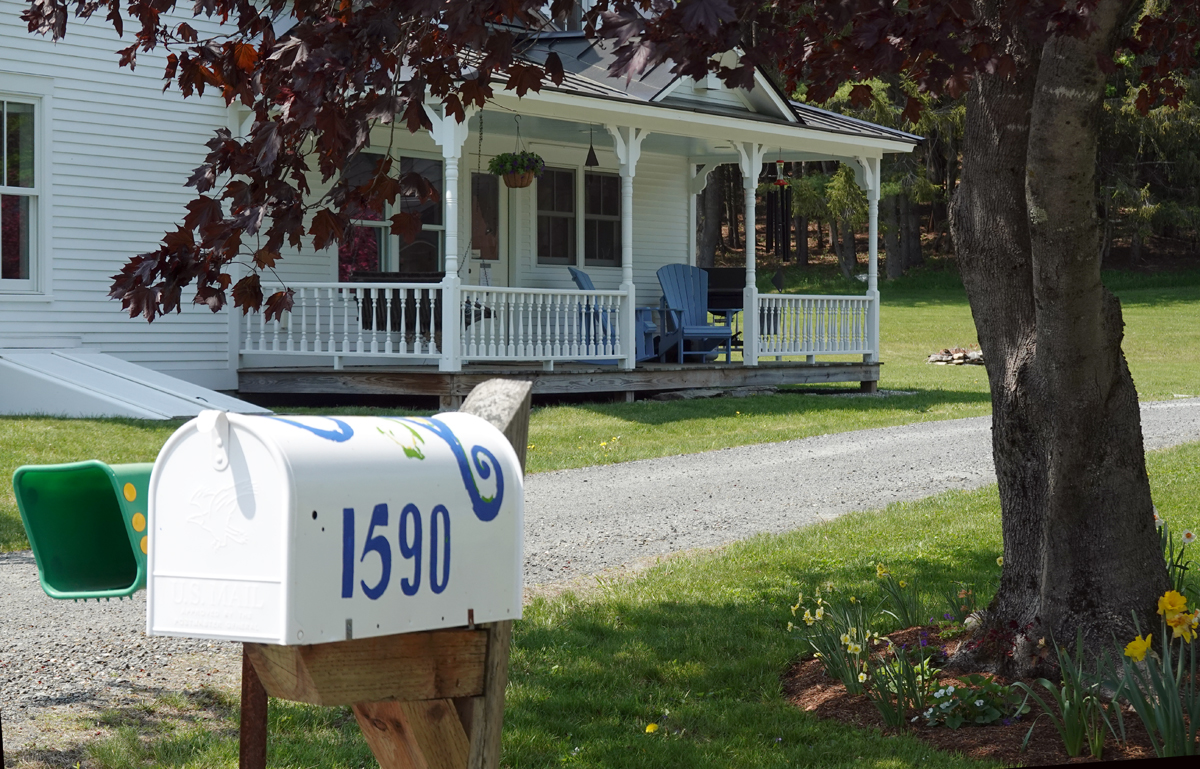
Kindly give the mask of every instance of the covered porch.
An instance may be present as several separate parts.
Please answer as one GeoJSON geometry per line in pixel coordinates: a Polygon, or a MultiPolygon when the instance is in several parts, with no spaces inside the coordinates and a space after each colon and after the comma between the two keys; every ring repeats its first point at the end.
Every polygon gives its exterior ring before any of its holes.
{"type": "Polygon", "coordinates": [[[438,108],[426,108],[433,128],[410,141],[441,180],[441,200],[425,238],[434,254],[420,276],[390,267],[348,274],[343,265],[327,280],[285,278],[263,291],[294,290],[294,308],[279,321],[266,322],[261,315],[243,318],[235,331],[241,392],[381,392],[461,397],[474,381],[498,374],[533,379],[536,392],[636,392],[693,387],[856,381],[872,388],[879,371],[878,206],[882,155],[910,151],[916,137],[789,102],[765,80],[752,91],[727,91],[718,83],[666,78],[616,87],[589,68],[569,75],[561,88],[517,96],[499,91],[488,108],[461,123],[438,108]],[[659,360],[671,331],[655,271],[667,264],[695,264],[696,197],[720,163],[739,167],[745,191],[745,221],[755,222],[759,177],[777,161],[837,160],[852,167],[869,203],[868,267],[863,295],[817,296],[760,292],[753,237],[747,240],[741,301],[727,313],[740,354],[729,364],[704,357],[685,365],[659,360]],[[529,189],[507,189],[484,171],[489,158],[515,147],[527,147],[544,156],[548,172],[529,189]],[[572,283],[568,266],[592,274],[597,289],[585,291],[572,283]]]}

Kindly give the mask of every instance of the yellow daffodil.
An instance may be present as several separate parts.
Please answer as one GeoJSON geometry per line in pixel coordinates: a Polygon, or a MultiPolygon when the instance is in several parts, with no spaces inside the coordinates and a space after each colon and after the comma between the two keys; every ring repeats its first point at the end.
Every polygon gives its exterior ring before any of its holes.
{"type": "Polygon", "coordinates": [[[653,733],[657,732],[659,728],[658,724],[654,723],[650,723],[646,726],[645,731],[647,733],[653,733]]]}
{"type": "Polygon", "coordinates": [[[1169,623],[1171,618],[1187,610],[1187,599],[1177,591],[1172,590],[1166,592],[1158,601],[1158,608],[1157,613],[1165,617],[1169,623]]]}
{"type": "Polygon", "coordinates": [[[876,563],[877,578],[882,579],[890,575],[886,569],[882,563],[876,563]]]}
{"type": "Polygon", "coordinates": [[[1196,635],[1196,627],[1198,623],[1197,615],[1200,614],[1200,609],[1195,613],[1191,614],[1183,612],[1177,614],[1167,619],[1167,624],[1172,628],[1173,632],[1172,638],[1183,638],[1185,642],[1190,643],[1196,635]]]}
{"type": "Polygon", "coordinates": [[[1003,556],[999,556],[996,560],[997,565],[1001,567],[1003,566],[1004,561],[1003,556]]]}
{"type": "Polygon", "coordinates": [[[793,631],[794,627],[793,623],[789,621],[787,627],[787,629],[789,633],[793,631]]]}
{"type": "Polygon", "coordinates": [[[1136,661],[1143,661],[1147,652],[1151,646],[1152,634],[1148,634],[1144,640],[1140,634],[1124,648],[1124,654],[1136,661]]]}
{"type": "Polygon", "coordinates": [[[849,634],[843,633],[840,637],[841,643],[847,645],[851,642],[851,638],[849,634]]]}
{"type": "Polygon", "coordinates": [[[854,643],[850,643],[847,647],[848,652],[855,655],[859,654],[863,648],[858,644],[854,643]]]}
{"type": "Polygon", "coordinates": [[[822,606],[818,606],[817,611],[816,609],[815,619],[819,621],[823,619],[824,614],[824,610],[822,606]]]}
{"type": "Polygon", "coordinates": [[[815,621],[809,610],[806,609],[802,618],[806,625],[811,626],[815,621]]]}
{"type": "Polygon", "coordinates": [[[903,580],[900,580],[898,584],[900,588],[906,588],[907,586],[907,582],[903,580]]]}
{"type": "Polygon", "coordinates": [[[856,603],[856,599],[857,600],[855,596],[850,596],[849,599],[850,603],[856,603]]]}

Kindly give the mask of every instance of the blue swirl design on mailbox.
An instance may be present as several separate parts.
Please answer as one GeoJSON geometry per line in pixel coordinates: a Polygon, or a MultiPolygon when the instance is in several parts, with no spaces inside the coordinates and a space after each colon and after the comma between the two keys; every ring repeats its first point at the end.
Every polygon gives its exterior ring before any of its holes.
{"type": "Polygon", "coordinates": [[[347,441],[354,435],[353,428],[344,421],[330,417],[325,417],[336,425],[338,429],[323,429],[280,417],[270,417],[270,418],[308,431],[321,438],[339,443],[347,441]]]}
{"type": "Polygon", "coordinates": [[[500,510],[504,493],[504,478],[500,464],[492,452],[483,446],[477,445],[472,447],[470,461],[461,442],[448,425],[434,417],[428,418],[397,418],[399,422],[416,425],[425,428],[446,442],[456,458],[465,489],[471,498],[474,513],[480,521],[487,522],[495,519],[500,510]],[[496,490],[494,496],[486,497],[481,493],[471,467],[472,462],[481,480],[488,480],[494,468],[496,476],[496,490]]]}

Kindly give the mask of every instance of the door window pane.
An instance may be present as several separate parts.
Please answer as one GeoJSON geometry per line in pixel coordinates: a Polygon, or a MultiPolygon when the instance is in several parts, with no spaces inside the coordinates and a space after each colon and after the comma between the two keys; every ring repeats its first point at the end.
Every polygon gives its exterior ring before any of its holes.
{"type": "Polygon", "coordinates": [[[24,196],[2,195],[0,199],[0,279],[31,279],[30,260],[30,198],[24,196]]]}
{"type": "Polygon", "coordinates": [[[546,169],[537,182],[538,214],[538,262],[545,264],[574,264],[576,249],[575,188],[575,171],[563,169],[546,169]]]}
{"type": "Polygon", "coordinates": [[[4,181],[7,186],[16,187],[33,187],[35,183],[34,170],[34,105],[6,101],[4,105],[4,181]]]}
{"type": "Polygon", "coordinates": [[[483,260],[499,260],[499,178],[493,174],[472,173],[472,231],[471,240],[472,248],[479,252],[479,258],[483,260]]]}

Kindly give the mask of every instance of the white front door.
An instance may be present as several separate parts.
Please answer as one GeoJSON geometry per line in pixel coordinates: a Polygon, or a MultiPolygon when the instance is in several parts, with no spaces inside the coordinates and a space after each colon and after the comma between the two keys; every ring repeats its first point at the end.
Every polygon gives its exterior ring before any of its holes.
{"type": "Polygon", "coordinates": [[[471,172],[470,228],[469,273],[465,282],[474,285],[509,286],[509,270],[507,220],[508,197],[507,192],[499,177],[488,173],[471,172]]]}

